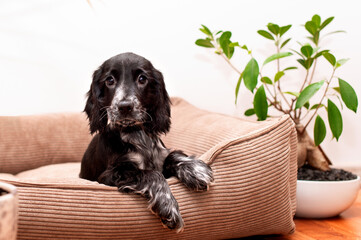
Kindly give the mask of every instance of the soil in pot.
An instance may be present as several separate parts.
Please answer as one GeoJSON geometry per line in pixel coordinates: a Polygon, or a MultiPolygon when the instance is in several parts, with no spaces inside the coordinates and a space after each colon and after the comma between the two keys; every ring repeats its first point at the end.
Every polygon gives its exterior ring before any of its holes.
{"type": "Polygon", "coordinates": [[[330,170],[326,171],[321,171],[314,168],[309,165],[305,164],[305,165],[298,169],[298,173],[297,178],[299,180],[322,181],[339,181],[352,180],[357,178],[357,175],[354,174],[350,172],[346,171],[342,169],[332,168],[330,170]]]}

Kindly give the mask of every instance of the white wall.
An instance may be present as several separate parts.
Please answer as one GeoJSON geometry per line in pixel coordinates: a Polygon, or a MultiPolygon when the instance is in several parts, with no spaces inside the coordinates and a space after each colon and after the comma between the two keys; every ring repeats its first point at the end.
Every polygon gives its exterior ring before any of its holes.
{"type": "MultiPolygon", "coordinates": [[[[121,52],[131,51],[150,59],[155,66],[163,72],[169,93],[173,96],[181,96],[201,108],[233,115],[242,115],[243,111],[252,105],[251,95],[243,88],[237,108],[234,104],[234,89],[237,77],[225,62],[210,51],[194,45],[196,39],[203,36],[199,30],[200,24],[205,24],[213,30],[230,30],[234,33],[232,39],[246,44],[252,49],[256,58],[261,62],[272,53],[273,46],[255,32],[264,27],[270,21],[281,25],[294,24],[289,34],[304,42],[305,31],[300,25],[317,13],[324,19],[330,16],[336,17],[329,30],[345,29],[348,34],[339,34],[325,41],[325,47],[333,49],[336,56],[351,59],[337,74],[352,85],[361,99],[361,87],[359,69],[361,65],[360,28],[361,18],[358,1],[341,1],[279,0],[239,1],[187,0],[177,1],[143,0],[127,1],[93,0],[91,9],[86,0],[16,0],[10,1],[0,0],[0,115],[16,115],[68,111],[82,111],[85,100],[85,95],[90,85],[92,72],[106,59],[121,52]]],[[[336,165],[361,165],[360,153],[361,139],[360,114],[353,114],[349,109],[344,109],[344,131],[338,143],[332,139],[329,131],[323,147],[336,165]]],[[[321,65],[322,69],[315,75],[318,80],[330,75],[328,64],[321,65]]],[[[246,55],[236,54],[234,63],[241,68],[247,60],[246,55]]],[[[287,81],[294,87],[301,76],[294,73],[287,81]]],[[[297,47],[294,42],[290,46],[297,47]]]]}

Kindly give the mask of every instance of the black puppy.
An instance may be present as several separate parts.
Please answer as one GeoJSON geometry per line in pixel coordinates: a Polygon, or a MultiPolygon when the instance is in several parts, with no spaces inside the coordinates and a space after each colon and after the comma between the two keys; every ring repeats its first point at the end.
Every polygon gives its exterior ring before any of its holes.
{"type": "Polygon", "coordinates": [[[170,125],[170,103],[161,72],[155,69],[149,61],[142,57],[132,53],[124,53],[113,57],[104,62],[93,74],[93,79],[85,108],[90,124],[90,130],[92,134],[97,132],[87,149],[82,159],[80,177],[86,179],[117,187],[120,191],[140,194],[148,200],[151,211],[159,217],[164,225],[179,232],[183,230],[184,224],[180,214],[178,204],[171,192],[166,180],[167,177],[175,176],[190,189],[198,191],[207,190],[210,183],[213,179],[212,169],[202,161],[188,156],[181,151],[171,151],[165,147],[159,136],[169,131],[170,125]]]}

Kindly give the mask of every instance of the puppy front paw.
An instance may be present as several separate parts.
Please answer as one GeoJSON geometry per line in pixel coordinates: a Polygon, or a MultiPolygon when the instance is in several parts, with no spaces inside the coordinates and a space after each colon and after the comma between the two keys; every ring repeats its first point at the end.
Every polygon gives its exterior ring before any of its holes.
{"type": "Polygon", "coordinates": [[[153,201],[150,201],[150,206],[149,206],[152,212],[159,217],[164,227],[166,227],[172,230],[174,230],[178,233],[182,232],[184,228],[184,222],[182,218],[180,213],[178,204],[173,195],[169,192],[167,193],[157,193],[154,198],[153,201]]]}
{"type": "Polygon", "coordinates": [[[178,233],[181,233],[184,229],[184,222],[178,210],[174,209],[168,214],[164,215],[159,215],[160,218],[163,225],[164,226],[172,230],[174,230],[178,233]]]}
{"type": "Polygon", "coordinates": [[[192,161],[185,161],[179,164],[179,170],[178,172],[179,176],[178,176],[181,181],[190,189],[196,191],[207,191],[209,188],[210,183],[214,180],[213,176],[213,172],[210,166],[207,165],[207,164],[200,160],[196,159],[192,159],[192,161]]]}

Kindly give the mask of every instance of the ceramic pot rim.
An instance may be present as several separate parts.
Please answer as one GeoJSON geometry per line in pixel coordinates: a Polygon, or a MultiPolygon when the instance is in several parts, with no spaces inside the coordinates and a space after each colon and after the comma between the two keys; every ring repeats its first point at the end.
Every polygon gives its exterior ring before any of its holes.
{"type": "Polygon", "coordinates": [[[360,175],[359,177],[358,174],[356,179],[349,180],[335,181],[325,181],[309,180],[298,180],[296,181],[302,183],[315,184],[345,184],[355,182],[361,181],[360,180],[360,175]]]}

